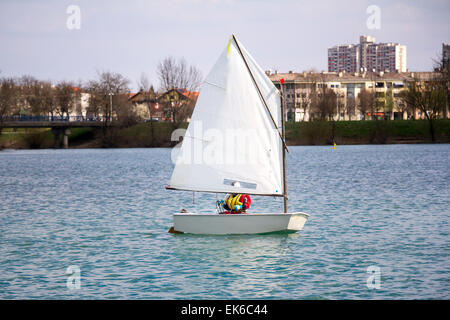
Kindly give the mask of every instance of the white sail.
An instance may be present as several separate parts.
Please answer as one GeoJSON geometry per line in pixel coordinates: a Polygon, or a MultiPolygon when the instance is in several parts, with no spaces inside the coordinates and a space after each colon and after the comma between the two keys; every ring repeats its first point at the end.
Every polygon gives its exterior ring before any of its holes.
{"type": "Polygon", "coordinates": [[[282,173],[282,141],[280,137],[281,123],[280,94],[272,83],[243,46],[236,43],[233,36],[200,88],[200,94],[176,160],[175,167],[168,188],[184,190],[211,192],[240,193],[280,196],[284,195],[282,173]],[[240,48],[272,115],[267,110],[240,52],[240,48]]]}

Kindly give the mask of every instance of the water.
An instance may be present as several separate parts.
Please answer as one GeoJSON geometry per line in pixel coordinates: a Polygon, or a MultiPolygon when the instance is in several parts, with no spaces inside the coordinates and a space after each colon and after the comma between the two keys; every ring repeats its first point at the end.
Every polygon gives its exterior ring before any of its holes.
{"type": "MultiPolygon", "coordinates": [[[[302,231],[294,235],[214,236],[173,235],[166,232],[172,224],[171,213],[183,208],[203,210],[214,207],[215,195],[196,195],[196,203],[192,205],[192,192],[165,191],[172,168],[169,149],[114,149],[11,151],[0,152],[0,299],[323,299],[450,299],[449,199],[450,145],[375,145],[368,146],[309,147],[290,147],[287,166],[290,209],[310,213],[310,218],[302,231]],[[68,290],[66,268],[74,265],[81,268],[80,290],[68,290]],[[380,267],[380,289],[369,289],[367,283],[369,266],[380,267]]],[[[282,199],[253,196],[252,209],[267,211],[282,209],[282,199]]]]}

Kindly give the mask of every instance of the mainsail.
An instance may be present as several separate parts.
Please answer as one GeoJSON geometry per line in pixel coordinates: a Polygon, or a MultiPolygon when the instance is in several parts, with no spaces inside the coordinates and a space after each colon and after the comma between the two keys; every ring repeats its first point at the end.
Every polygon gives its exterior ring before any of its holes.
{"type": "Polygon", "coordinates": [[[283,143],[280,136],[282,122],[280,93],[242,44],[232,37],[200,88],[200,93],[187,130],[175,161],[175,166],[168,188],[173,189],[225,193],[241,193],[280,196],[284,195],[282,159],[283,143]]]}

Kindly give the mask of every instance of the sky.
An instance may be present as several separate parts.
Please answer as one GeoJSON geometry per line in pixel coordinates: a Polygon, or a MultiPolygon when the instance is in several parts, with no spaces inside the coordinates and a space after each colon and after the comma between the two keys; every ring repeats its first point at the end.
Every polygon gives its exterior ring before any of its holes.
{"type": "Polygon", "coordinates": [[[357,44],[361,35],[375,36],[377,42],[396,42],[407,46],[407,68],[412,71],[428,71],[432,69],[433,61],[441,52],[443,43],[450,43],[450,0],[404,1],[324,0],[307,1],[293,0],[146,0],[46,0],[0,0],[0,76],[19,76],[27,74],[43,80],[60,81],[64,80],[85,81],[97,78],[98,72],[109,71],[121,73],[129,79],[132,90],[137,90],[137,83],[143,72],[155,87],[159,86],[156,70],[158,62],[166,57],[185,58],[188,63],[198,67],[205,77],[221,52],[227,46],[230,35],[235,34],[264,70],[271,69],[281,72],[309,70],[314,67],[317,71],[327,70],[327,48],[340,44],[357,44]],[[375,20],[374,11],[366,12],[371,5],[379,7],[379,20],[375,20]],[[72,9],[74,5],[79,9],[79,16],[72,9]]]}

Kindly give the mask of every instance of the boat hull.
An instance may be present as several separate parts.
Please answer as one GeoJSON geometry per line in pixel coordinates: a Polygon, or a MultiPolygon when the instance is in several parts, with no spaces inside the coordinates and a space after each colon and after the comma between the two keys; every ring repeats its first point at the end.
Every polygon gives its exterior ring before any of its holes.
{"type": "Polygon", "coordinates": [[[296,232],[301,230],[309,217],[307,214],[300,212],[294,213],[262,213],[232,214],[213,214],[191,213],[175,213],[173,216],[174,221],[173,232],[178,233],[203,234],[219,235],[232,234],[257,234],[279,232],[296,232]]]}

